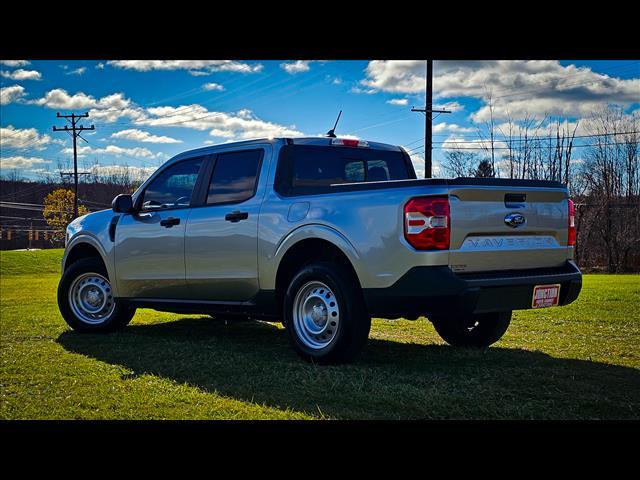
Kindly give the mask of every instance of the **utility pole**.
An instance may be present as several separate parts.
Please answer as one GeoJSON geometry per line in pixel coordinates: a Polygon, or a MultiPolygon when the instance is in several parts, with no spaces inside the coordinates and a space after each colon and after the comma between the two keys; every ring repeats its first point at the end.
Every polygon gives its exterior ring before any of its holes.
{"type": "Polygon", "coordinates": [[[433,110],[432,100],[433,90],[433,60],[426,60],[426,105],[424,109],[417,109],[414,107],[410,110],[413,112],[420,112],[425,114],[425,149],[424,153],[425,157],[425,178],[432,178],[432,122],[433,118],[431,114],[436,113],[440,114],[445,113],[451,113],[451,111],[445,110],[433,110]]]}
{"type": "Polygon", "coordinates": [[[74,170],[74,218],[78,218],[78,179],[77,156],[76,138],[79,137],[86,141],[79,133],[86,130],[95,130],[94,124],[90,127],[78,126],[77,123],[80,118],[88,118],[89,114],[88,113],[77,115],[72,113],[71,115],[61,115],[59,112],[55,115],[59,118],[64,118],[71,123],[71,128],[66,125],[61,128],[53,126],[53,132],[61,131],[65,131],[72,136],[73,144],[74,170]]]}

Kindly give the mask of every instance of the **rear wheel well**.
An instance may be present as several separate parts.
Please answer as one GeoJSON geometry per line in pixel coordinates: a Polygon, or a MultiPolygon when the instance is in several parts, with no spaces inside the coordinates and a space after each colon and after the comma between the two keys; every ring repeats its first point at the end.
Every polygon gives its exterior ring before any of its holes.
{"type": "Polygon", "coordinates": [[[305,265],[318,261],[326,261],[343,265],[351,273],[358,288],[360,288],[359,280],[354,268],[347,256],[335,245],[328,241],[320,239],[308,239],[300,241],[292,246],[285,254],[279,265],[276,277],[276,298],[278,310],[282,308],[283,299],[289,284],[294,275],[305,265]]]}
{"type": "Polygon", "coordinates": [[[106,272],[106,266],[99,252],[95,247],[88,243],[80,243],[73,247],[67,256],[65,261],[64,270],[66,271],[72,264],[81,259],[88,258],[94,258],[100,262],[101,262],[106,272]]]}

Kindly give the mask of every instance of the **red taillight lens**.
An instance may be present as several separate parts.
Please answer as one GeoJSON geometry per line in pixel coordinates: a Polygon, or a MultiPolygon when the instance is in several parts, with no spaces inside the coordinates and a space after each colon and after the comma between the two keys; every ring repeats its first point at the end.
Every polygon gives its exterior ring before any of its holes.
{"type": "Polygon", "coordinates": [[[568,246],[574,246],[576,241],[575,213],[575,208],[574,203],[570,198],[568,201],[568,214],[569,218],[568,229],[568,246]]]}
{"type": "Polygon", "coordinates": [[[449,249],[450,239],[450,213],[448,197],[444,196],[436,197],[417,197],[408,201],[404,209],[404,232],[406,240],[416,249],[421,250],[445,250],[449,249]]]}
{"type": "Polygon", "coordinates": [[[353,147],[370,147],[367,141],[355,139],[350,139],[336,138],[331,140],[331,144],[333,145],[353,147]]]}

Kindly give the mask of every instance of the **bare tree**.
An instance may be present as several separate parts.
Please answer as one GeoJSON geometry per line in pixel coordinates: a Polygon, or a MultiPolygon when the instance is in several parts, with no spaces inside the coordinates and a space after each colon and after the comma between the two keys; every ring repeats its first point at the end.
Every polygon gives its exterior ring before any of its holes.
{"type": "MultiPolygon", "coordinates": [[[[628,269],[631,254],[640,250],[640,205],[638,193],[640,187],[638,179],[638,134],[625,132],[635,132],[637,127],[637,117],[629,118],[620,108],[608,107],[594,113],[590,118],[587,127],[593,143],[585,153],[585,161],[580,172],[586,184],[587,191],[582,226],[588,231],[591,242],[601,243],[607,271],[616,272],[628,269]]],[[[601,249],[593,248],[594,253],[601,249]]]]}
{"type": "Polygon", "coordinates": [[[492,90],[485,86],[485,94],[487,107],[489,111],[489,119],[479,126],[477,128],[478,137],[482,140],[481,144],[483,149],[490,157],[492,173],[496,171],[495,152],[495,138],[496,128],[494,120],[494,107],[492,90]]]}
{"type": "Polygon", "coordinates": [[[465,152],[458,150],[453,150],[445,152],[445,161],[441,164],[447,175],[451,177],[462,177],[473,176],[475,172],[475,169],[478,163],[478,154],[473,152],[465,152]]]}

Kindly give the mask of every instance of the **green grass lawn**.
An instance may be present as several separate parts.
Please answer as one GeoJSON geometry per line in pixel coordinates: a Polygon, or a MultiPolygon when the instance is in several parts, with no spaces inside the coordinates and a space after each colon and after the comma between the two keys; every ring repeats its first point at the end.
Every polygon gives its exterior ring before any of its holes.
{"type": "Polygon", "coordinates": [[[141,309],[125,331],[108,335],[82,335],[71,332],[59,314],[55,300],[61,250],[0,253],[0,419],[301,419],[324,418],[363,419],[451,418],[484,419],[502,418],[607,419],[640,418],[640,276],[586,275],[580,300],[566,307],[516,313],[506,336],[490,349],[456,349],[443,344],[428,321],[373,321],[371,337],[364,353],[353,365],[321,367],[301,362],[289,347],[282,326],[250,320],[226,324],[208,317],[168,314],[141,309]]]}

